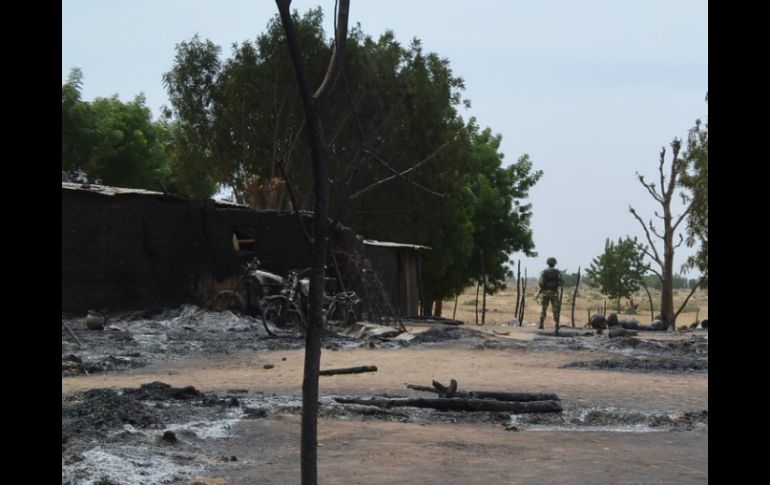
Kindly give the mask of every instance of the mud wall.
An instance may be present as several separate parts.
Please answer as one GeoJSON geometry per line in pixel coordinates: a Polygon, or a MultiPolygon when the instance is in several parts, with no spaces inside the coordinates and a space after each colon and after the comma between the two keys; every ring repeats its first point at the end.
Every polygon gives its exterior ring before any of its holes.
{"type": "MultiPolygon", "coordinates": [[[[199,302],[205,288],[215,281],[222,281],[237,274],[244,262],[255,255],[261,260],[263,269],[283,275],[290,270],[310,266],[310,248],[297,216],[287,213],[217,205],[211,201],[194,202],[160,194],[126,194],[106,195],[90,190],[76,190],[62,186],[62,312],[84,312],[89,309],[130,310],[157,307],[174,307],[186,302],[199,302]],[[237,251],[233,243],[233,235],[242,242],[237,251]]],[[[359,241],[350,230],[344,229],[332,239],[339,245],[356,246],[359,241]]],[[[307,229],[311,230],[312,216],[303,215],[307,229]]]]}
{"type": "Polygon", "coordinates": [[[419,275],[421,254],[416,250],[405,247],[397,247],[379,246],[364,244],[364,250],[378,274],[390,301],[400,316],[414,316],[419,314],[419,275]]]}

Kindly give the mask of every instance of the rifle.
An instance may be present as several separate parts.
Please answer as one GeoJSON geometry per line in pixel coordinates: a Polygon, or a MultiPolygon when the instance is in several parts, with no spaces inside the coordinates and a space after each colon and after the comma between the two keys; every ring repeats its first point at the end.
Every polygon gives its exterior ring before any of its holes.
{"type": "Polygon", "coordinates": [[[538,298],[542,291],[542,287],[541,289],[540,287],[536,295],[535,295],[532,297],[536,300],[534,301],[538,301],[538,298]]]}

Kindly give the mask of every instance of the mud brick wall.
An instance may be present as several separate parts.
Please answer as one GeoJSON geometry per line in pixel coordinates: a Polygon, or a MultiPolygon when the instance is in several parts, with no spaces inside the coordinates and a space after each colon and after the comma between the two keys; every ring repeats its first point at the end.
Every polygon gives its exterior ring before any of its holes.
{"type": "MultiPolygon", "coordinates": [[[[216,205],[211,201],[189,201],[160,194],[128,194],[105,195],[89,190],[76,190],[62,187],[62,312],[84,312],[89,309],[129,310],[159,307],[174,307],[186,302],[199,302],[201,290],[213,281],[222,281],[239,273],[244,262],[255,255],[260,259],[263,269],[282,275],[292,269],[301,269],[310,265],[310,248],[296,215],[271,211],[257,211],[246,208],[216,205]],[[240,252],[233,248],[233,234],[242,239],[254,239],[253,243],[242,245],[240,252]]],[[[358,239],[347,228],[333,238],[349,246],[358,246],[358,239]]],[[[312,231],[312,215],[303,215],[308,231],[312,231]]]]}

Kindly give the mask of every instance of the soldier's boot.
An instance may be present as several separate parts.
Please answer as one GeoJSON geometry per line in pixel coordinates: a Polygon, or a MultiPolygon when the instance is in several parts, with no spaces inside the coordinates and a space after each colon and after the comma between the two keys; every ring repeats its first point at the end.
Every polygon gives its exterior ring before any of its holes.
{"type": "Polygon", "coordinates": [[[540,320],[538,329],[544,329],[544,319],[541,318],[540,320]]]}

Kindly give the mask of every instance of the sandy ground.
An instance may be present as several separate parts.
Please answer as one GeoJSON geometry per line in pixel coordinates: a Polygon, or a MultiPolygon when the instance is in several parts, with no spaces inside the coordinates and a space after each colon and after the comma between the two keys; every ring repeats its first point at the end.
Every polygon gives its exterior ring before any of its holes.
{"type": "MultiPolygon", "coordinates": [[[[509,281],[507,288],[492,295],[487,295],[486,301],[487,309],[485,324],[493,327],[497,325],[506,324],[515,316],[517,294],[515,280],[512,285],[509,281]]],[[[603,309],[607,304],[607,314],[616,312],[615,302],[609,301],[595,289],[587,288],[582,283],[575,300],[574,319],[577,326],[587,324],[589,311],[592,315],[603,309]]],[[[456,308],[454,299],[443,301],[442,317],[460,319],[467,324],[476,324],[476,288],[469,288],[458,297],[456,308]]],[[[696,320],[708,319],[708,291],[698,290],[690,299],[685,307],[688,311],[682,311],[677,319],[677,325],[690,325],[696,320]]],[[[629,314],[624,311],[618,312],[619,318],[632,318],[647,326],[653,317],[649,310],[649,301],[646,293],[639,291],[634,296],[634,301],[640,305],[636,314],[629,314]]],[[[537,291],[536,284],[530,283],[527,288],[524,309],[524,323],[539,322],[541,304],[533,298],[537,291]]],[[[575,287],[565,289],[560,320],[562,324],[572,322],[572,305],[571,300],[575,287]]],[[[674,309],[678,309],[689,293],[689,290],[677,289],[674,293],[674,309]]],[[[660,304],[660,292],[653,289],[653,308],[659,312],[660,304]]],[[[546,326],[553,326],[553,315],[549,307],[546,318],[546,326]]],[[[478,308],[480,313],[483,298],[479,297],[478,308]]],[[[622,299],[621,306],[626,305],[628,300],[622,299]]],[[[481,313],[477,319],[481,321],[481,313]]]]}
{"type": "MultiPolygon", "coordinates": [[[[628,431],[508,430],[504,423],[418,423],[371,419],[321,417],[319,424],[319,483],[336,484],[433,483],[437,484],[496,483],[587,483],[610,484],[633,483],[708,483],[708,427],[685,431],[628,431]]],[[[433,379],[446,383],[453,377],[462,389],[557,393],[566,405],[674,415],[708,409],[708,372],[646,373],[560,368],[566,363],[607,357],[604,352],[519,348],[488,349],[443,344],[430,346],[378,349],[324,349],[320,368],[377,365],[377,373],[321,377],[320,395],[371,395],[428,396],[405,388],[406,383],[429,385],[433,379]]],[[[303,350],[277,350],[191,357],[124,372],[62,378],[62,396],[93,388],[135,387],[155,380],[175,386],[194,386],[203,392],[242,389],[253,392],[301,395],[303,350]]],[[[299,483],[299,414],[278,413],[263,419],[242,421],[233,427],[233,436],[210,443],[211,454],[237,457],[237,461],[217,464],[187,483],[299,483]]],[[[490,326],[489,331],[510,332],[502,338],[533,339],[537,329],[526,325],[518,328],[490,326]]],[[[686,339],[691,335],[667,333],[663,339],[686,339]]]]}

